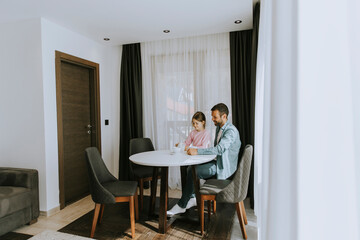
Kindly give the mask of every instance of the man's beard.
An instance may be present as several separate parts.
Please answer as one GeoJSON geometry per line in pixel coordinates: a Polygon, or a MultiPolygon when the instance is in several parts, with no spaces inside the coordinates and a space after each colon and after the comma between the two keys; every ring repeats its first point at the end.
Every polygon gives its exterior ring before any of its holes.
{"type": "Polygon", "coordinates": [[[214,123],[215,126],[219,126],[220,127],[222,123],[222,121],[214,123]]]}

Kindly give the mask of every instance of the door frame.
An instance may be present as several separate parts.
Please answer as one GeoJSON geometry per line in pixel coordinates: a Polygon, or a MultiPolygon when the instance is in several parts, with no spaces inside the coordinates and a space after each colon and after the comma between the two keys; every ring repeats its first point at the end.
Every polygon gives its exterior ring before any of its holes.
{"type": "Polygon", "coordinates": [[[57,112],[57,122],[58,144],[58,156],[59,178],[59,191],[60,209],[63,209],[65,206],[65,199],[64,158],[63,146],[64,146],[63,132],[62,109],[62,92],[61,67],[61,63],[64,62],[74,64],[94,71],[90,71],[90,79],[93,81],[94,91],[95,106],[94,107],[96,120],[95,125],[96,132],[95,133],[96,141],[96,146],[101,154],[101,130],[100,107],[100,96],[99,73],[99,64],[58,51],[55,51],[55,59],[56,81],[56,90],[57,112]]]}

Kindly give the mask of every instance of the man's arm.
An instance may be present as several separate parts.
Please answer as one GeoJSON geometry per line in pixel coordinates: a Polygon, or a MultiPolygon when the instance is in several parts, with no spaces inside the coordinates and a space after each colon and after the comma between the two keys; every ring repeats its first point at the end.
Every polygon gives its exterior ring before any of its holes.
{"type": "Polygon", "coordinates": [[[234,129],[228,129],[227,132],[226,130],[220,140],[219,144],[218,144],[214,147],[207,148],[203,149],[197,149],[197,154],[202,155],[222,155],[231,145],[231,144],[235,142],[237,133],[234,129]]]}

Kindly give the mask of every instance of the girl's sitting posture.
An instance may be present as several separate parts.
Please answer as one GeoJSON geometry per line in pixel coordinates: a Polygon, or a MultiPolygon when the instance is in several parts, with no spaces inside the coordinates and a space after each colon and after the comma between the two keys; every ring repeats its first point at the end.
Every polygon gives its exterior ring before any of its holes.
{"type": "MultiPolygon", "coordinates": [[[[194,128],[190,133],[188,137],[185,142],[185,152],[190,148],[206,148],[210,147],[211,142],[210,141],[211,137],[209,132],[205,128],[206,123],[206,119],[205,115],[201,112],[196,112],[193,116],[192,120],[192,124],[194,128]]],[[[187,186],[183,190],[181,199],[179,201],[171,210],[167,211],[167,216],[171,216],[175,214],[184,213],[188,209],[196,205],[196,200],[193,187],[191,170],[190,166],[187,170],[187,181],[186,179],[187,186]]],[[[175,145],[178,146],[178,144],[175,145]]]]}
{"type": "MultiPolygon", "coordinates": [[[[198,148],[206,148],[210,147],[211,142],[211,138],[210,134],[206,129],[205,131],[206,119],[205,114],[201,112],[197,112],[193,115],[192,120],[192,124],[194,128],[190,133],[185,142],[185,149],[183,150],[187,151],[189,147],[198,148]]],[[[177,146],[176,147],[180,144],[179,143],[175,145],[177,146]]]]}

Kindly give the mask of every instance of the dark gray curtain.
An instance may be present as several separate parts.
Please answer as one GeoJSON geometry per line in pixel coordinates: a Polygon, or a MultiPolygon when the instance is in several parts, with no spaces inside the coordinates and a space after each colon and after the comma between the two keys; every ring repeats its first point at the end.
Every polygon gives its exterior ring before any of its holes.
{"type": "Polygon", "coordinates": [[[123,46],[121,65],[120,82],[120,143],[119,166],[119,180],[126,180],[130,179],[129,170],[129,142],[131,138],[143,137],[142,107],[142,72],[141,61],[140,42],[135,44],[129,44],[123,46]]]}
{"type": "MultiPolygon", "coordinates": [[[[238,128],[242,144],[239,157],[242,155],[245,145],[250,144],[254,146],[254,129],[255,107],[256,68],[257,48],[260,6],[259,2],[254,7],[253,30],[239,31],[230,33],[230,51],[231,73],[231,88],[232,110],[232,114],[233,124],[238,128]]],[[[250,178],[248,192],[248,197],[250,197],[251,205],[252,209],[254,206],[254,160],[252,159],[250,178]]]]}

